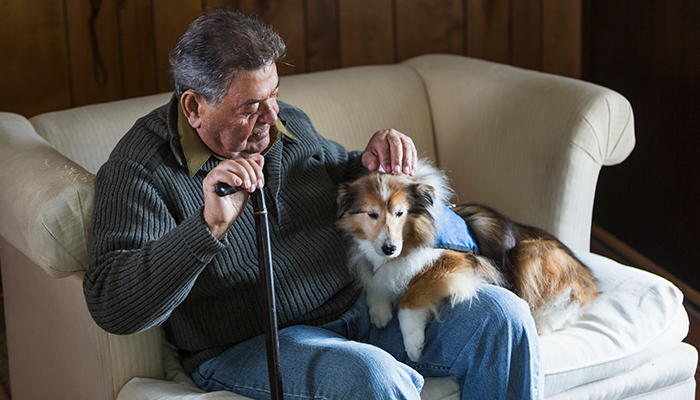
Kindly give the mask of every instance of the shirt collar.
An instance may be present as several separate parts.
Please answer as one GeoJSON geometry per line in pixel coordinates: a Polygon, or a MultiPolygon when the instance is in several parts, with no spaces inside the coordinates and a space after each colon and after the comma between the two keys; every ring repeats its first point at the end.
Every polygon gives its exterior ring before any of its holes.
{"type": "MultiPolygon", "coordinates": [[[[196,131],[189,123],[185,116],[180,104],[178,104],[178,118],[177,127],[180,141],[188,169],[191,178],[202,168],[202,167],[207,160],[213,156],[223,161],[223,158],[213,153],[204,143],[199,136],[196,131]]],[[[264,155],[269,151],[271,147],[281,139],[280,133],[296,141],[298,141],[285,127],[278,117],[276,124],[270,127],[270,145],[260,154],[264,155]]]]}

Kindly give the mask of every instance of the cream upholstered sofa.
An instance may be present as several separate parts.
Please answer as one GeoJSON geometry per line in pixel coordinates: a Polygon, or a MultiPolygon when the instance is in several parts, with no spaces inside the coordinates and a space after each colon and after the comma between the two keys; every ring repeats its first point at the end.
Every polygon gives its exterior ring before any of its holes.
{"type": "MultiPolygon", "coordinates": [[[[634,146],[632,108],[620,94],[589,83],[456,56],[431,55],[415,58],[400,64],[351,68],[282,78],[280,99],[306,110],[320,133],[353,149],[363,149],[369,136],[378,129],[392,127],[412,136],[421,154],[433,158],[450,176],[459,202],[476,201],[491,205],[512,218],[547,229],[574,249],[599,278],[602,295],[575,326],[540,339],[547,399],[593,399],[640,398],[693,399],[697,351],[681,341],[687,334],[688,320],[682,304],[682,294],[666,280],[589,253],[592,212],[597,177],[602,166],[623,162],[634,146]]],[[[169,100],[170,93],[43,114],[28,120],[17,114],[0,112],[0,247],[10,367],[12,399],[240,399],[231,393],[203,393],[192,386],[177,359],[177,351],[163,341],[160,328],[129,336],[114,336],[99,329],[89,316],[82,293],[82,272],[87,266],[87,247],[94,188],[94,175],[115,144],[136,119],[169,100]]],[[[422,394],[423,399],[459,399],[458,383],[452,378],[430,378],[422,394]]]]}

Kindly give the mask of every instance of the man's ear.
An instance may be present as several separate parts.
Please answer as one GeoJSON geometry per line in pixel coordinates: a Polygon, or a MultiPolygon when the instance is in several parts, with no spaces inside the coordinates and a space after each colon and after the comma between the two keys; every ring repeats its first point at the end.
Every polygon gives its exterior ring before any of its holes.
{"type": "Polygon", "coordinates": [[[202,110],[206,105],[205,99],[197,93],[191,90],[186,90],[180,98],[180,103],[185,117],[193,128],[198,129],[201,125],[201,116],[202,110]]]}

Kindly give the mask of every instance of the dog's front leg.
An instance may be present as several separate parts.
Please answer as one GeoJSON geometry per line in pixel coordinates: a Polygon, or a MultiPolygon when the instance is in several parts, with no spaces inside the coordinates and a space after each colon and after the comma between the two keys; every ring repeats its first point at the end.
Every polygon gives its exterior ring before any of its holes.
{"type": "Polygon", "coordinates": [[[366,291],[366,301],[368,308],[371,322],[381,329],[386,326],[392,318],[392,310],[393,294],[387,293],[387,289],[379,290],[369,286],[366,291]]]}
{"type": "Polygon", "coordinates": [[[400,308],[398,314],[398,318],[402,334],[406,351],[410,359],[415,362],[419,360],[423,350],[425,337],[425,330],[431,317],[431,312],[426,309],[416,309],[400,308]]]}

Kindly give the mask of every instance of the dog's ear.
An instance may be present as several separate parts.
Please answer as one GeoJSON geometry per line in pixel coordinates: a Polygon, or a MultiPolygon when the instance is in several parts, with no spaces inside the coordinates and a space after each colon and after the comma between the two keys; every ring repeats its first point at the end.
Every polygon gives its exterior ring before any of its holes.
{"type": "Polygon", "coordinates": [[[349,209],[356,199],[356,192],[353,190],[351,185],[347,183],[341,183],[338,188],[338,193],[337,200],[338,206],[337,215],[337,219],[340,219],[349,209]]]}
{"type": "Polygon", "coordinates": [[[416,183],[409,186],[409,192],[411,195],[412,201],[411,212],[420,213],[427,212],[427,208],[433,205],[434,201],[434,188],[429,185],[416,183]]]}

